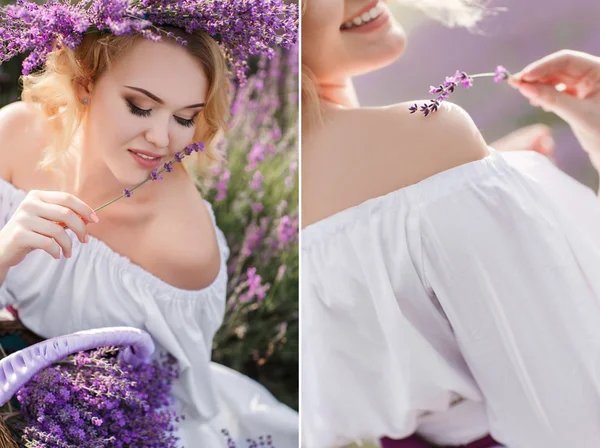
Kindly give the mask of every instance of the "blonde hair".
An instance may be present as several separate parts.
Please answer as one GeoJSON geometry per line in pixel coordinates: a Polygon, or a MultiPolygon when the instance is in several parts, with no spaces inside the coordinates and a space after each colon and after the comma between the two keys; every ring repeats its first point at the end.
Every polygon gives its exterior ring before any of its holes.
{"type": "MultiPolygon", "coordinates": [[[[395,0],[401,4],[418,8],[431,17],[450,27],[460,26],[472,29],[481,19],[493,10],[486,7],[487,0],[395,0]]],[[[303,134],[314,126],[322,123],[321,103],[317,80],[308,66],[302,63],[302,130],[303,134]]],[[[302,0],[302,16],[306,12],[308,0],[302,0]]]]}
{"type": "MultiPolygon", "coordinates": [[[[110,68],[116,59],[145,37],[138,35],[118,35],[97,33],[85,34],[82,42],[75,50],[56,44],[55,49],[51,52],[43,69],[39,72],[21,77],[23,87],[22,100],[37,105],[46,116],[52,132],[51,143],[45,148],[43,157],[39,164],[39,168],[55,172],[59,177],[64,187],[67,151],[82,123],[86,109],[77,96],[77,86],[82,85],[92,89],[94,84],[103,73],[110,68]]],[[[189,34],[179,28],[164,26],[159,29],[171,35],[162,39],[172,39],[174,46],[176,36],[187,41],[186,50],[200,61],[208,81],[208,92],[205,106],[198,116],[193,142],[204,141],[205,150],[184,160],[188,173],[195,171],[199,174],[205,171],[212,161],[217,161],[222,158],[216,148],[217,137],[225,130],[229,115],[229,82],[226,60],[216,41],[203,31],[198,31],[193,34],[189,34]]]]}

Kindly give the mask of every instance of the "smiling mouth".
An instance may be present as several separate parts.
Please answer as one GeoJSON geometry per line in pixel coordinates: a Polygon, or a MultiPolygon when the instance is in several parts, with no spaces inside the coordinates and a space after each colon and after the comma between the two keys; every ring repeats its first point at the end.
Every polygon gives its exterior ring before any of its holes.
{"type": "Polygon", "coordinates": [[[151,161],[162,159],[162,156],[154,157],[149,156],[145,154],[135,151],[129,149],[128,151],[142,158],[143,159],[151,161]]]}
{"type": "Polygon", "coordinates": [[[342,30],[346,30],[360,27],[365,25],[378,18],[384,11],[385,7],[382,1],[380,0],[374,6],[349,20],[342,24],[340,28],[342,30]]]}

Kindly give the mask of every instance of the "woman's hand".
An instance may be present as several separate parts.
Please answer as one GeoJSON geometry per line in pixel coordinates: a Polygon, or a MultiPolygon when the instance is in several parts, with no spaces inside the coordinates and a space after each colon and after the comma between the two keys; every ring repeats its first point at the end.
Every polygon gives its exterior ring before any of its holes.
{"type": "Polygon", "coordinates": [[[532,63],[509,79],[509,84],[517,89],[530,100],[532,105],[541,107],[545,110],[556,114],[566,121],[571,127],[583,148],[589,155],[592,162],[596,168],[600,170],[600,58],[585,53],[568,50],[561,50],[532,63]]]}
{"type": "Polygon", "coordinates": [[[550,127],[544,124],[535,124],[526,126],[508,134],[489,145],[498,151],[517,151],[521,150],[538,152],[552,159],[555,148],[555,143],[552,135],[552,131],[550,127]]]}
{"type": "Polygon", "coordinates": [[[72,240],[66,232],[66,228],[71,229],[82,243],[89,242],[87,224],[99,221],[92,208],[76,197],[68,193],[49,191],[39,191],[35,190],[29,192],[6,225],[0,231],[0,271],[5,271],[23,261],[26,255],[36,249],[44,250],[56,259],[60,259],[61,249],[65,257],[72,257],[72,240]]]}

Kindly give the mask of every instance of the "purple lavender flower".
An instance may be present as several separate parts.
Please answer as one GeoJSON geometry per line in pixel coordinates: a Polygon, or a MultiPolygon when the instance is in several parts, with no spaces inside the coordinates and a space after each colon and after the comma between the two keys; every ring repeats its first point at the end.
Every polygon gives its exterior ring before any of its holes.
{"type": "Polygon", "coordinates": [[[217,183],[217,194],[215,198],[216,201],[220,201],[226,198],[228,188],[228,184],[230,180],[231,176],[231,172],[229,170],[225,170],[221,175],[219,180],[217,183]]]}
{"type": "Polygon", "coordinates": [[[272,58],[275,54],[273,47],[292,48],[297,41],[298,23],[298,4],[286,4],[280,0],[267,1],[261,0],[236,0],[208,1],[186,0],[169,1],[161,0],[143,0],[130,2],[126,0],[92,0],[73,4],[68,0],[49,0],[41,5],[25,0],[19,0],[16,5],[8,5],[0,10],[0,62],[4,62],[21,53],[30,53],[23,64],[23,73],[27,74],[44,63],[55,43],[73,48],[77,47],[81,41],[84,33],[97,30],[110,32],[115,35],[138,34],[154,42],[162,40],[162,35],[183,45],[188,42],[159,28],[163,26],[174,26],[191,33],[200,29],[215,37],[241,83],[245,82],[245,74],[248,67],[247,61],[250,56],[264,54],[272,58]]]}
{"type": "Polygon", "coordinates": [[[170,161],[164,164],[164,168],[166,172],[173,172],[174,170],[173,165],[173,161],[170,161]]]}
{"type": "Polygon", "coordinates": [[[498,83],[506,79],[510,76],[508,72],[503,66],[499,65],[496,69],[495,73],[494,82],[498,83]]]}
{"type": "Polygon", "coordinates": [[[151,174],[151,179],[154,181],[158,180],[159,181],[163,180],[163,177],[161,176],[159,176],[159,172],[158,169],[154,169],[151,174]]]}
{"type": "Polygon", "coordinates": [[[167,354],[162,361],[135,367],[123,364],[116,356],[118,348],[103,348],[89,352],[82,352],[43,370],[35,376],[16,393],[25,422],[23,437],[28,446],[79,447],[83,448],[117,446],[134,446],[176,448],[178,438],[174,435],[179,418],[170,408],[172,401],[170,394],[172,381],[178,377],[176,360],[167,354]]]}
{"type": "Polygon", "coordinates": [[[200,142],[196,143],[194,143],[189,145],[184,149],[184,153],[188,156],[189,156],[194,152],[200,152],[204,150],[204,143],[200,142]]]}
{"type": "Polygon", "coordinates": [[[177,152],[174,157],[175,161],[180,162],[182,162],[185,156],[184,155],[182,152],[177,152]]]}
{"type": "Polygon", "coordinates": [[[132,194],[133,194],[131,190],[127,188],[126,189],[125,187],[124,192],[125,197],[129,197],[128,198],[132,196],[132,194]]]}
{"type": "Polygon", "coordinates": [[[429,104],[424,104],[420,107],[416,104],[411,105],[408,109],[411,115],[420,110],[426,118],[431,113],[438,111],[440,106],[459,85],[464,88],[471,88],[473,85],[473,79],[477,77],[493,76],[496,83],[506,79],[510,76],[509,72],[502,66],[498,66],[495,73],[487,73],[472,75],[468,75],[466,72],[457,70],[453,77],[446,77],[445,82],[438,87],[430,86],[429,94],[436,95],[435,99],[430,100],[429,104]]]}
{"type": "Polygon", "coordinates": [[[264,299],[268,290],[270,289],[270,284],[262,285],[262,277],[256,273],[258,269],[254,268],[249,268],[247,271],[247,282],[248,290],[239,297],[240,302],[247,302],[256,298],[260,301],[264,299]]]}
{"type": "Polygon", "coordinates": [[[260,191],[261,189],[264,178],[261,172],[260,171],[256,171],[253,176],[252,180],[250,183],[250,188],[251,188],[256,191],[260,191]]]}

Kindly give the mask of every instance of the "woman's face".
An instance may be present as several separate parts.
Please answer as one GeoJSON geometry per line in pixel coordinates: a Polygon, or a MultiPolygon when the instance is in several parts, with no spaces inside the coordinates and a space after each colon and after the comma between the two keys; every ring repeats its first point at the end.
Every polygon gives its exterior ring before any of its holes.
{"type": "Polygon", "coordinates": [[[121,184],[133,185],[143,181],[154,168],[160,168],[177,152],[182,150],[193,140],[198,112],[203,108],[208,89],[208,82],[201,64],[178,44],[169,42],[156,43],[142,39],[113,63],[112,67],[100,76],[93,88],[89,98],[87,119],[85,123],[84,138],[95,158],[99,156],[121,184]],[[154,159],[145,159],[136,153],[143,152],[154,159]]]}
{"type": "Polygon", "coordinates": [[[368,72],[389,64],[398,58],[403,51],[406,37],[403,30],[390,14],[385,0],[307,0],[307,8],[302,19],[302,60],[314,74],[320,84],[339,83],[348,77],[368,72]]]}

